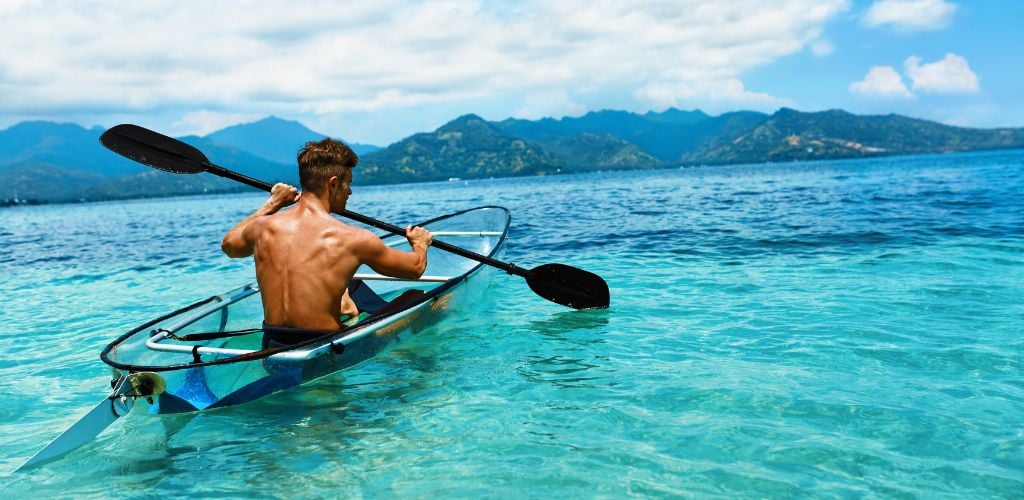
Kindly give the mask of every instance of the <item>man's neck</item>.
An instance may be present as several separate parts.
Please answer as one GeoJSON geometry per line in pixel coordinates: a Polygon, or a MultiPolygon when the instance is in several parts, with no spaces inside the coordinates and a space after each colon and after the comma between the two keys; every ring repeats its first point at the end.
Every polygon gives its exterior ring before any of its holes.
{"type": "Polygon", "coordinates": [[[322,195],[318,196],[310,192],[303,192],[298,201],[298,207],[307,210],[319,213],[328,214],[330,213],[330,205],[328,196],[326,193],[322,195]]]}

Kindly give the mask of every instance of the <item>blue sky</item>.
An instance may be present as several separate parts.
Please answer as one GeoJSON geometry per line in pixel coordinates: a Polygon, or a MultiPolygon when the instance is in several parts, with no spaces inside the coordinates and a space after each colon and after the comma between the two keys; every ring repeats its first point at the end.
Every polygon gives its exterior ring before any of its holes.
{"type": "Polygon", "coordinates": [[[182,0],[57,2],[36,0],[5,0],[0,6],[0,129],[29,118],[107,126],[130,121],[175,135],[200,134],[270,115],[297,120],[316,130],[351,141],[385,145],[416,132],[429,131],[464,113],[477,113],[489,119],[577,116],[598,109],[623,109],[639,112],[698,108],[712,114],[743,109],[771,112],[783,106],[809,111],[840,108],[857,113],[898,113],[967,127],[1024,126],[1024,103],[1020,90],[1024,68],[1015,52],[1024,42],[1017,26],[1024,17],[1024,2],[1012,0],[740,0],[608,1],[602,0],[518,1],[450,0],[431,2],[396,0],[361,2],[267,0],[260,2],[182,0]]]}
{"type": "Polygon", "coordinates": [[[873,3],[861,2],[852,4],[852,8],[826,25],[824,37],[835,47],[829,55],[820,57],[809,51],[802,51],[749,72],[744,80],[752,87],[774,94],[791,96],[801,109],[812,110],[839,107],[858,113],[899,113],[958,125],[991,127],[1024,125],[1024,87],[1024,68],[1017,53],[1024,41],[1019,25],[1024,19],[1024,2],[994,0],[967,2],[944,2],[955,7],[947,24],[928,29],[909,30],[896,25],[873,28],[864,25],[863,16],[873,3]],[[848,85],[854,81],[862,81],[872,66],[889,66],[899,73],[905,86],[911,87],[912,83],[905,74],[904,63],[908,57],[917,56],[927,63],[943,60],[950,52],[966,60],[972,73],[978,77],[978,91],[915,91],[911,97],[859,94],[850,91],[848,85]]]}

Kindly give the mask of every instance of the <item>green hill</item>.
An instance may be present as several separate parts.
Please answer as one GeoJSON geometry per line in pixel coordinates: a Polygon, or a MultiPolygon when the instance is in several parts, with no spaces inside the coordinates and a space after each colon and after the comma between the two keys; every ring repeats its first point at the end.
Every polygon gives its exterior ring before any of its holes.
{"type": "Polygon", "coordinates": [[[663,162],[646,152],[636,145],[608,134],[580,133],[559,138],[551,141],[538,143],[542,147],[550,152],[566,166],[564,171],[574,173],[601,170],[626,170],[655,168],[663,166],[663,162]]]}
{"type": "MultiPolygon", "coordinates": [[[[607,170],[645,169],[677,165],[751,163],[1018,148],[1024,148],[1024,128],[983,129],[958,127],[896,115],[860,116],[839,110],[807,113],[784,108],[771,115],[745,111],[710,116],[702,112],[670,109],[663,112],[639,114],[622,111],[600,111],[573,118],[489,122],[473,114],[460,117],[434,131],[413,135],[381,150],[362,154],[355,176],[358,184],[380,184],[550,174],[607,170]]],[[[246,190],[250,188],[208,175],[173,175],[152,170],[123,158],[103,148],[98,141],[102,128],[45,122],[25,122],[0,132],[0,205],[11,203],[13,198],[45,202],[113,199],[246,190]]],[[[215,163],[263,181],[298,183],[293,154],[306,141],[323,137],[300,124],[271,117],[258,122],[230,127],[204,137],[190,136],[181,139],[201,150],[215,163]]]]}
{"type": "Polygon", "coordinates": [[[0,175],[31,167],[46,165],[62,167],[65,171],[82,170],[103,178],[110,178],[137,173],[147,169],[144,166],[113,154],[101,147],[98,141],[104,129],[97,127],[87,129],[75,124],[59,123],[40,121],[21,122],[0,132],[0,175]]]}
{"type": "MultiPolygon", "coordinates": [[[[76,125],[44,122],[26,122],[0,132],[0,201],[15,199],[48,202],[99,200],[247,190],[252,188],[208,175],[178,175],[155,172],[150,168],[126,159],[104,148],[99,141],[103,128],[86,129],[76,125]]],[[[181,139],[203,151],[213,162],[255,178],[273,181],[297,182],[296,167],[269,161],[240,150],[215,144],[204,138],[189,136],[181,139]]]]}
{"type": "Polygon", "coordinates": [[[505,135],[492,124],[473,114],[460,117],[431,133],[416,134],[384,149],[364,156],[354,174],[357,182],[367,184],[381,184],[446,180],[452,178],[482,178],[508,176],[539,175],[557,173],[565,166],[555,155],[529,142],[505,135]]]}
{"type": "Polygon", "coordinates": [[[635,145],[649,155],[666,162],[674,161],[701,142],[736,128],[762,123],[769,117],[765,114],[748,111],[729,113],[713,117],[698,110],[686,111],[671,108],[661,113],[649,112],[643,115],[622,111],[596,111],[577,118],[568,117],[557,120],[547,118],[535,121],[512,119],[504,120],[495,124],[500,130],[511,136],[542,143],[549,143],[577,134],[607,135],[635,145]]]}
{"type": "Polygon", "coordinates": [[[745,127],[737,127],[697,146],[680,157],[682,163],[719,164],[845,158],[885,155],[967,151],[1024,147],[1024,128],[982,129],[958,127],[896,115],[872,116],[859,116],[840,110],[806,113],[784,108],[761,123],[752,123],[745,127]]]}
{"type": "Polygon", "coordinates": [[[108,180],[107,176],[89,170],[72,168],[39,162],[33,162],[14,166],[0,173],[0,200],[11,199],[49,201],[70,201],[83,199],[84,190],[91,186],[97,185],[108,180]]]}
{"type": "MultiPolygon", "coordinates": [[[[204,137],[211,143],[247,152],[262,159],[286,165],[295,165],[297,152],[308,142],[323,139],[326,135],[310,130],[299,122],[286,120],[271,116],[255,122],[231,126],[212,133],[204,137]]],[[[354,143],[346,143],[360,156],[381,149],[376,146],[354,143]]]]}

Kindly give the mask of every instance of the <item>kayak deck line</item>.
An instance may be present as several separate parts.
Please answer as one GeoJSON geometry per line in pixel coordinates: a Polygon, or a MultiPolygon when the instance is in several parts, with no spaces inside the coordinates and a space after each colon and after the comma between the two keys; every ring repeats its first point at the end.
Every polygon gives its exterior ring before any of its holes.
{"type": "Polygon", "coordinates": [[[432,233],[432,235],[449,237],[454,236],[468,236],[491,237],[501,236],[504,233],[497,231],[437,231],[432,233]]]}
{"type": "MultiPolygon", "coordinates": [[[[503,233],[492,231],[436,231],[431,234],[436,237],[473,237],[473,236],[486,238],[487,237],[500,237],[503,233]]],[[[406,240],[396,239],[397,240],[385,242],[386,246],[397,246],[407,242],[406,240]]]]}
{"type": "MultiPolygon", "coordinates": [[[[259,291],[259,284],[254,282],[240,288],[236,294],[231,292],[216,296],[217,300],[195,310],[192,314],[173,324],[154,333],[146,342],[146,348],[156,351],[174,352],[192,355],[208,355],[216,357],[230,357],[253,353],[259,350],[165,344],[160,341],[170,338],[179,331],[219,310],[226,311],[226,307],[259,291]]],[[[422,304],[403,312],[390,316],[386,319],[377,323],[377,327],[373,329],[360,329],[342,337],[337,340],[314,349],[288,351],[270,355],[268,359],[286,361],[305,361],[316,357],[337,344],[347,345],[378,329],[389,325],[419,309],[426,304],[422,304]]],[[[445,283],[455,278],[448,276],[422,276],[417,279],[395,278],[378,274],[360,273],[353,278],[368,281],[379,281],[445,283]]],[[[466,232],[465,235],[478,235],[484,232],[466,232]]]]}
{"type": "Polygon", "coordinates": [[[436,282],[441,283],[449,281],[454,278],[450,276],[434,276],[424,275],[417,279],[413,280],[398,278],[376,274],[357,274],[353,276],[356,279],[371,281],[396,281],[419,282],[436,282]]]}
{"type": "MultiPolygon", "coordinates": [[[[215,347],[164,344],[160,342],[169,338],[176,332],[207,316],[211,313],[249,295],[238,296],[226,303],[222,302],[216,303],[209,307],[197,310],[194,316],[156,332],[146,340],[146,347],[154,351],[178,353],[194,356],[196,354],[218,357],[232,357],[259,352],[259,349],[238,349],[215,347]]],[[[417,312],[424,307],[429,305],[429,300],[404,310],[375,323],[374,328],[362,328],[345,335],[338,339],[311,349],[297,349],[269,355],[266,359],[278,361],[306,361],[317,357],[340,344],[349,345],[364,337],[401,320],[417,312]]]]}

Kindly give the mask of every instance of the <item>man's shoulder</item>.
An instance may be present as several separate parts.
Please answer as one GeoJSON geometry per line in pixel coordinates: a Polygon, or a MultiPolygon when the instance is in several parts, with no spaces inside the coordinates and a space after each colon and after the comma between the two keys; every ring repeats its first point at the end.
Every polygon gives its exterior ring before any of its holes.
{"type": "Polygon", "coordinates": [[[329,226],[331,230],[348,239],[362,240],[367,239],[377,239],[376,235],[366,229],[347,224],[341,221],[336,220],[329,226]]]}
{"type": "Polygon", "coordinates": [[[362,240],[368,238],[377,238],[373,233],[365,229],[347,224],[330,216],[329,218],[318,220],[315,224],[320,227],[320,234],[341,238],[347,240],[362,240]]]}
{"type": "Polygon", "coordinates": [[[289,218],[286,213],[280,212],[270,214],[262,215],[253,219],[253,224],[257,224],[261,228],[274,228],[289,223],[289,218]]]}

